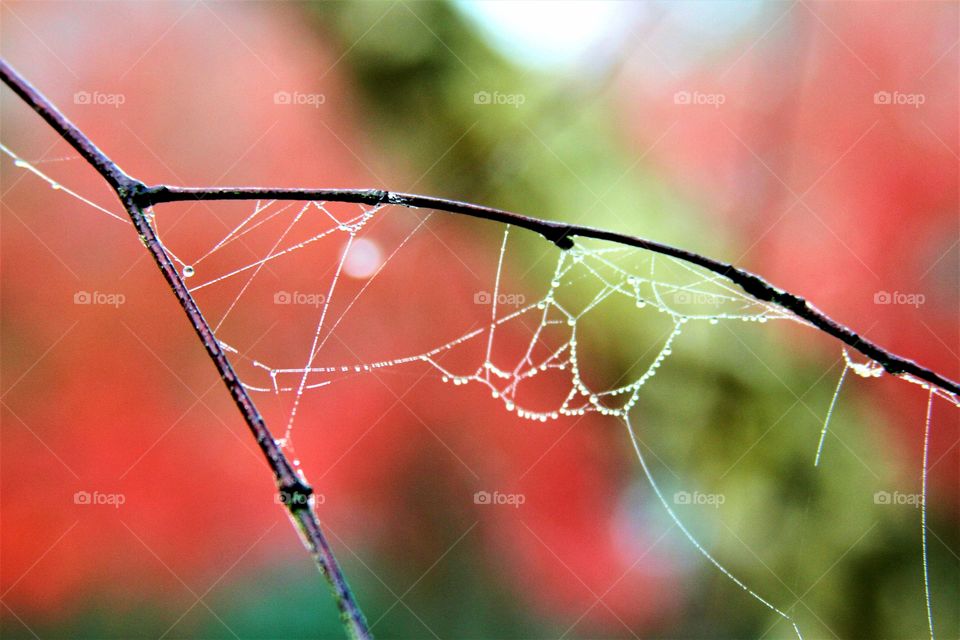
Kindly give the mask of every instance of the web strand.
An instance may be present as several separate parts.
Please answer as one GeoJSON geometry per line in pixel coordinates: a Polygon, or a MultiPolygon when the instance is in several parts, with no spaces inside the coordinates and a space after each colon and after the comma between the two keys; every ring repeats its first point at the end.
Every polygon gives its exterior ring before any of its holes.
{"type": "Polygon", "coordinates": [[[124,217],[109,210],[84,197],[53,179],[45,173],[36,168],[35,162],[29,162],[21,158],[7,147],[0,143],[0,150],[14,161],[14,165],[19,168],[27,170],[48,184],[52,189],[61,191],[81,202],[125,224],[129,224],[129,220],[124,217]]]}
{"type": "Polygon", "coordinates": [[[802,635],[795,621],[787,614],[772,604],[754,591],[728,570],[708,552],[686,527],[666,500],[649,467],[642,453],[638,439],[631,424],[629,417],[625,417],[624,422],[630,441],[649,484],[663,507],[671,519],[697,551],[725,576],[756,600],[775,613],[791,625],[798,639],[802,640],[802,635]]]}
{"type": "Polygon", "coordinates": [[[923,450],[921,496],[921,541],[924,587],[927,621],[931,640],[934,640],[934,627],[932,611],[929,572],[927,524],[927,484],[928,468],[929,436],[931,421],[934,393],[931,389],[928,398],[925,420],[923,450]]]}

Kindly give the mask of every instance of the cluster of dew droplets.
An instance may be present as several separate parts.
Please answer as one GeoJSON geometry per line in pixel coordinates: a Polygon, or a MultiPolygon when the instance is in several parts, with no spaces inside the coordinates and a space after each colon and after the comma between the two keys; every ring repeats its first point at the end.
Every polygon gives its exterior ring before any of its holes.
{"type": "Polygon", "coordinates": [[[653,258],[649,278],[629,272],[613,260],[625,250],[618,248],[592,250],[578,246],[560,253],[550,285],[543,298],[533,304],[496,316],[496,298],[499,290],[509,232],[507,227],[501,248],[493,299],[493,314],[488,328],[481,332],[473,332],[442,346],[438,350],[452,348],[467,340],[486,336],[490,342],[499,327],[524,315],[540,314],[539,324],[531,338],[526,352],[512,369],[499,367],[491,360],[489,346],[486,360],[473,373],[456,374],[439,365],[433,357],[437,350],[421,358],[442,372],[441,380],[456,386],[478,383],[488,387],[493,398],[501,401],[505,409],[524,419],[541,422],[593,412],[608,416],[625,417],[637,403],[642,389],[657,373],[673,351],[674,345],[687,323],[698,320],[716,324],[724,320],[737,320],[763,323],[772,318],[794,318],[788,314],[761,303],[737,290],[733,285],[714,276],[707,277],[679,262],[680,266],[701,278],[692,285],[673,285],[655,280],[653,258]],[[610,389],[591,389],[584,380],[577,334],[579,320],[611,295],[623,295],[633,299],[637,309],[651,308],[670,317],[672,329],[650,364],[637,378],[625,385],[610,389]],[[519,382],[551,370],[569,371],[571,386],[564,400],[554,410],[538,411],[520,406],[515,398],[519,382]],[[604,285],[600,292],[578,312],[571,311],[557,300],[557,291],[568,283],[575,284],[572,271],[575,267],[604,285]],[[679,311],[668,299],[672,294],[675,298],[696,296],[715,299],[719,303],[740,303],[739,313],[732,311],[693,315],[679,311]],[[531,360],[531,354],[544,329],[551,325],[567,327],[570,336],[539,363],[531,360]],[[601,269],[613,272],[613,277],[601,273],[601,269]]]}

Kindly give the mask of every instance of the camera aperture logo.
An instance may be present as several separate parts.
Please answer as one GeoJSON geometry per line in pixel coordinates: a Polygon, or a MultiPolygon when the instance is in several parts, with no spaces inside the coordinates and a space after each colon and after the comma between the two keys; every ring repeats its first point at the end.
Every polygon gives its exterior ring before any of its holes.
{"type": "Polygon", "coordinates": [[[81,305],[100,305],[113,306],[116,308],[125,303],[125,295],[121,293],[111,293],[95,291],[91,292],[85,291],[79,291],[74,294],[73,300],[74,304],[81,305]]]}
{"type": "Polygon", "coordinates": [[[304,105],[318,108],[326,102],[326,98],[325,94],[319,93],[306,93],[295,91],[292,92],[283,90],[277,90],[273,96],[273,102],[277,105],[302,106],[304,105]]]}
{"type": "Polygon", "coordinates": [[[325,303],[327,297],[322,293],[309,293],[294,291],[295,292],[281,291],[277,291],[274,295],[274,304],[283,305],[303,305],[317,307],[317,308],[325,303]]]}
{"type": "Polygon", "coordinates": [[[702,493],[698,491],[691,492],[683,491],[679,491],[674,494],[673,499],[674,503],[678,505],[706,505],[718,508],[725,503],[725,496],[722,494],[716,494],[702,493]]]}
{"type": "Polygon", "coordinates": [[[107,93],[96,91],[92,92],[84,91],[79,91],[74,93],[73,100],[74,104],[80,105],[111,106],[114,108],[118,108],[125,103],[126,99],[124,94],[116,93],[107,93]]]}
{"type": "Polygon", "coordinates": [[[517,109],[525,103],[526,99],[525,94],[514,94],[502,93],[498,91],[491,92],[487,91],[477,91],[473,97],[474,103],[478,105],[503,105],[512,106],[517,109]]]}
{"type": "Polygon", "coordinates": [[[473,496],[474,504],[481,505],[503,505],[512,506],[518,508],[525,503],[525,495],[517,493],[502,493],[499,491],[487,492],[489,491],[476,491],[473,496]]]}
{"type": "Polygon", "coordinates": [[[74,493],[73,500],[74,504],[80,505],[109,506],[119,509],[126,501],[125,495],[121,493],[104,493],[97,491],[90,492],[81,490],[74,493]]]}

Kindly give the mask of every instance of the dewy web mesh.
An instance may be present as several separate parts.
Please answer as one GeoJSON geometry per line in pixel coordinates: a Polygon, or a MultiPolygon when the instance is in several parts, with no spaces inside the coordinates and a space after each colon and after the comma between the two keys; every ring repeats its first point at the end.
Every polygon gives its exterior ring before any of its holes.
{"type": "MultiPolygon", "coordinates": [[[[756,299],[727,278],[679,259],[608,242],[581,239],[564,251],[523,230],[481,221],[469,234],[446,232],[447,214],[392,205],[262,200],[221,204],[199,224],[174,213],[179,205],[160,204],[145,210],[146,219],[207,318],[221,347],[230,354],[244,387],[259,401],[272,399],[284,424],[275,424],[279,445],[297,461],[296,442],[305,399],[337,392],[337,383],[359,376],[404,375],[409,368],[425,369],[449,387],[475,385],[485,388],[493,402],[522,419],[545,423],[596,413],[620,422],[628,433],[644,475],[666,513],[698,552],[728,578],[803,634],[786,610],[749,587],[699,542],[668,501],[649,466],[630,417],[645,388],[670,359],[691,328],[726,323],[808,322],[776,305],[756,299]],[[597,315],[617,314],[625,328],[642,318],[646,339],[628,367],[608,380],[592,357],[591,323],[597,315]],[[499,234],[499,250],[491,253],[483,242],[471,242],[472,233],[489,235],[499,234]],[[454,270],[468,273],[477,286],[468,290],[447,274],[454,270]]],[[[849,373],[868,378],[882,376],[883,368],[871,361],[861,362],[844,348],[842,370],[810,460],[820,465],[831,416],[849,373]]],[[[934,626],[927,561],[926,518],[927,441],[934,397],[957,406],[957,397],[930,386],[923,461],[921,519],[927,618],[932,638],[934,626]]],[[[126,219],[60,185],[42,170],[0,145],[17,166],[106,215],[126,219]]],[[[928,386],[908,375],[903,379],[928,386]]]]}

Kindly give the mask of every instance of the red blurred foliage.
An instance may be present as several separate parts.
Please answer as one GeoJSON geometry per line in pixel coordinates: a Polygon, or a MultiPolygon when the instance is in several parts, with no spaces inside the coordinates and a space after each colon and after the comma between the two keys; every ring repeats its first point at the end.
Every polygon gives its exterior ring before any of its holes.
{"type": "MultiPolygon", "coordinates": [[[[636,73],[653,74],[638,83],[629,74],[624,80],[630,110],[625,116],[642,152],[655,143],[650,155],[687,192],[697,193],[701,208],[738,240],[742,254],[723,257],[760,273],[778,285],[799,294],[874,341],[956,379],[960,378],[958,255],[960,231],[958,212],[958,6],[954,3],[895,2],[876,12],[859,3],[802,3],[795,5],[769,5],[763,19],[733,46],[679,78],[637,67],[636,73]],[[723,94],[721,106],[673,104],[676,90],[723,94]],[[922,294],[924,304],[877,304],[874,297],[883,293],[922,294]],[[884,104],[876,92],[923,95],[922,104],[884,104]]],[[[886,412],[898,417],[898,429],[919,464],[926,394],[912,385],[853,384],[847,386],[874,396],[886,412]]],[[[936,403],[931,438],[931,474],[937,489],[956,495],[960,470],[956,411],[936,403]]]]}
{"type": "MultiPolygon", "coordinates": [[[[281,558],[308,563],[273,496],[267,469],[179,309],[129,228],[11,170],[4,179],[4,399],[2,572],[0,588],[12,610],[67,614],[99,591],[114,596],[118,611],[131,602],[159,598],[169,606],[187,605],[225,572],[235,575],[281,558]],[[120,509],[74,505],[72,495],[80,490],[124,494],[126,502],[120,509]],[[123,293],[127,301],[118,308],[71,304],[77,290],[123,293]]],[[[377,150],[364,141],[345,80],[337,71],[337,52],[325,51],[294,8],[133,3],[120,5],[5,4],[5,56],[126,170],[152,183],[374,186],[373,171],[363,165],[377,150]],[[332,97],[319,113],[310,107],[278,111],[271,94],[290,87],[309,87],[332,97]],[[123,93],[121,108],[88,108],[71,100],[76,91],[123,93]]],[[[447,479],[431,478],[468,503],[472,491],[493,485],[526,493],[524,510],[475,509],[462,517],[481,520],[485,546],[504,560],[503,570],[544,610],[586,620],[603,630],[660,618],[677,603],[663,559],[625,557],[610,526],[625,477],[623,436],[595,418],[560,428],[519,422],[474,388],[447,390],[428,378],[398,404],[405,385],[347,385],[307,405],[295,443],[309,476],[327,499],[319,514],[338,539],[360,551],[397,538],[407,545],[425,545],[424,569],[463,532],[445,537],[404,508],[410,483],[440,456],[447,479]],[[602,593],[605,606],[591,606],[602,593]]],[[[5,92],[6,143],[29,159],[70,155],[40,121],[5,92]]],[[[94,173],[74,161],[40,166],[70,187],[115,211],[119,209],[94,173]]],[[[188,234],[217,218],[207,204],[182,207],[172,224],[188,234]]],[[[357,331],[380,331],[405,310],[374,303],[357,331]]],[[[442,284],[462,299],[477,287],[466,274],[454,270],[442,284]]],[[[397,281],[419,282],[413,265],[397,281]]],[[[464,508],[435,503],[436,510],[464,508]]],[[[639,539],[637,556],[649,545],[639,539]]]]}

